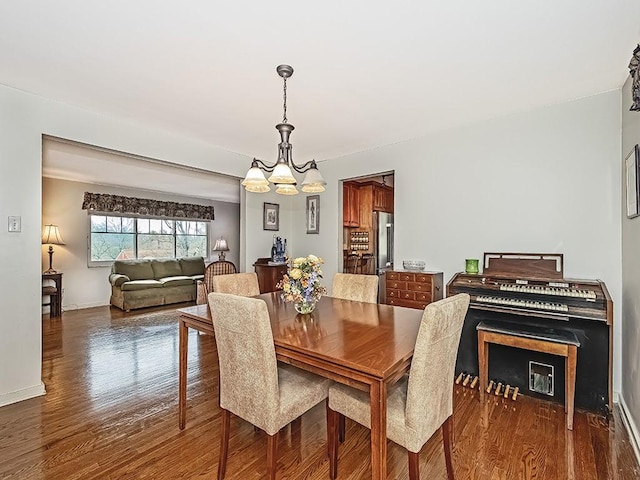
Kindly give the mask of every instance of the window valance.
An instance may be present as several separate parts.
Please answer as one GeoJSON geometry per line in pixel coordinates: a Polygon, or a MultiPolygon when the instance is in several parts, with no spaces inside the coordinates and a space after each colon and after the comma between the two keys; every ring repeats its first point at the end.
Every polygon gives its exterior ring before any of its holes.
{"type": "Polygon", "coordinates": [[[85,192],[82,207],[82,209],[99,212],[163,217],[208,220],[214,220],[214,207],[194,204],[163,201],[116,195],[85,192]]]}

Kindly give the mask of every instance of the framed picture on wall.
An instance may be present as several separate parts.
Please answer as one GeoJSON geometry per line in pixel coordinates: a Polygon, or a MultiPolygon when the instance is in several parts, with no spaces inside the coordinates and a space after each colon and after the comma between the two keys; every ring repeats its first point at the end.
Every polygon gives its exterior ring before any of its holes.
{"type": "Polygon", "coordinates": [[[627,156],[625,160],[626,197],[627,218],[633,218],[640,215],[639,193],[640,187],[640,147],[636,144],[634,148],[627,156]]]}
{"type": "Polygon", "coordinates": [[[307,228],[306,233],[309,234],[319,234],[319,227],[320,205],[320,198],[318,194],[313,196],[307,196],[306,201],[306,224],[307,228]]]}
{"type": "Polygon", "coordinates": [[[267,203],[265,202],[263,205],[263,230],[279,231],[279,204],[267,203]]]}

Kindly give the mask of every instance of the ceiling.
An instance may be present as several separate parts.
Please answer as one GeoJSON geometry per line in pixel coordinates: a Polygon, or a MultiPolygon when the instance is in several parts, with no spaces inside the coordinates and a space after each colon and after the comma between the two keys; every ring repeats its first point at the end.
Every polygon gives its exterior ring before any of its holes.
{"type": "Polygon", "coordinates": [[[0,80],[2,84],[81,107],[123,117],[192,137],[237,153],[274,161],[278,136],[274,126],[282,120],[282,82],[274,70],[279,63],[289,63],[296,71],[288,83],[288,119],[296,128],[291,137],[296,161],[320,160],[369,149],[466,124],[620,88],[628,75],[627,66],[640,35],[640,3],[636,0],[504,0],[412,1],[384,2],[376,0],[277,3],[239,0],[231,2],[151,0],[96,2],[81,0],[0,2],[0,80]]]}
{"type": "Polygon", "coordinates": [[[125,187],[141,190],[155,191],[183,196],[239,203],[240,184],[239,179],[192,168],[182,167],[155,160],[75,143],[64,141],[45,136],[43,143],[43,176],[53,178],[86,183],[125,187]]]}

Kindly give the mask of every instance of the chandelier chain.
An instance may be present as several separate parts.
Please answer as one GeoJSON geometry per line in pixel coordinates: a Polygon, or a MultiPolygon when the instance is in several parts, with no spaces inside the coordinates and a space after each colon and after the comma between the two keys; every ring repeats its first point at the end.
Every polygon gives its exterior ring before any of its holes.
{"type": "Polygon", "coordinates": [[[283,106],[283,123],[287,123],[287,79],[286,77],[282,80],[284,81],[283,88],[283,97],[284,101],[283,106]]]}

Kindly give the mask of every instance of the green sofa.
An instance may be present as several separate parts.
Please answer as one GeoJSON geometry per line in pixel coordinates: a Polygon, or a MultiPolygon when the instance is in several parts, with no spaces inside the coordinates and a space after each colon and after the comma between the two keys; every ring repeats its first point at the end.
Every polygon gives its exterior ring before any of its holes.
{"type": "Polygon", "coordinates": [[[128,312],[132,309],[190,301],[194,301],[196,297],[196,281],[204,279],[204,260],[201,256],[176,259],[158,259],[118,260],[114,262],[109,279],[111,286],[110,304],[128,312]]]}

